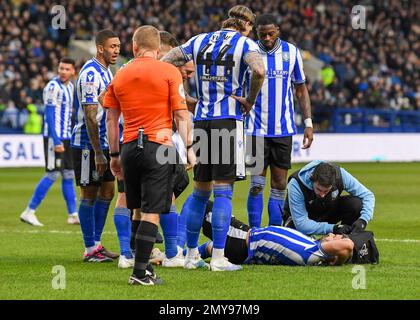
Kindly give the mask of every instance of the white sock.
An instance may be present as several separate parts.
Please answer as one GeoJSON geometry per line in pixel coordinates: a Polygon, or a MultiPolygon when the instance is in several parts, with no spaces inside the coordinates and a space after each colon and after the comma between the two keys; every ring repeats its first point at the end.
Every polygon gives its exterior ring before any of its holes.
{"type": "Polygon", "coordinates": [[[78,212],[72,212],[74,213],[70,213],[69,216],[78,216],[78,212]]]}
{"type": "Polygon", "coordinates": [[[101,241],[95,241],[95,246],[97,247],[101,245],[101,241]]]}
{"type": "Polygon", "coordinates": [[[188,258],[192,258],[192,259],[196,257],[198,255],[199,255],[198,247],[194,247],[196,248],[187,248],[187,256],[188,258]]]}
{"type": "Polygon", "coordinates": [[[87,254],[91,254],[96,248],[95,246],[91,247],[87,247],[85,250],[86,255],[87,254]]]}
{"type": "Polygon", "coordinates": [[[213,248],[212,255],[212,259],[223,259],[224,257],[224,249],[219,249],[213,248]]]}
{"type": "Polygon", "coordinates": [[[28,206],[25,211],[26,211],[27,214],[35,214],[35,210],[34,209],[30,209],[28,206]]]}

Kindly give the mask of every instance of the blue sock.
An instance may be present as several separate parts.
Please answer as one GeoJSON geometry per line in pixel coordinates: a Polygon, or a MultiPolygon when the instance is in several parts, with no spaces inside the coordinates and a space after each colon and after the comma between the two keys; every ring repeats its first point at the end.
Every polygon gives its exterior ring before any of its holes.
{"type": "Polygon", "coordinates": [[[263,192],[265,184],[265,177],[261,176],[252,176],[251,179],[250,188],[248,196],[247,204],[248,216],[249,223],[251,228],[256,227],[261,227],[261,221],[263,209],[263,192]]]}
{"type": "Polygon", "coordinates": [[[97,242],[101,241],[101,237],[105,224],[111,200],[96,199],[94,207],[95,225],[95,242],[97,242]]]}
{"type": "Polygon", "coordinates": [[[176,206],[172,205],[170,209],[169,213],[160,215],[160,224],[163,232],[165,249],[165,254],[168,259],[175,257],[177,254],[177,232],[178,216],[176,210],[176,206]]]}
{"type": "Polygon", "coordinates": [[[214,200],[212,216],[212,228],[213,244],[213,248],[218,249],[224,249],[225,245],[231,217],[232,209],[232,205],[231,201],[233,192],[233,185],[215,185],[214,188],[214,200]]]}
{"type": "Polygon", "coordinates": [[[47,173],[39,182],[30,201],[29,205],[28,205],[30,209],[35,210],[39,205],[45,197],[47,193],[53,184],[56,180],[58,176],[57,177],[51,173],[47,173]]]}
{"type": "Polygon", "coordinates": [[[63,177],[62,182],[62,192],[67,205],[68,213],[71,214],[77,212],[76,205],[76,192],[74,186],[73,179],[64,179],[63,177]]]}
{"type": "Polygon", "coordinates": [[[268,204],[269,224],[270,225],[276,225],[281,226],[282,222],[282,217],[283,213],[285,196],[286,192],[285,190],[279,190],[271,188],[270,191],[270,196],[268,204]]]}
{"type": "Polygon", "coordinates": [[[130,213],[129,209],[122,207],[117,207],[114,211],[114,222],[117,232],[117,234],[120,246],[120,251],[122,255],[129,259],[133,257],[131,251],[130,245],[131,237],[131,224],[130,213]]]}
{"type": "Polygon", "coordinates": [[[207,250],[206,251],[208,244],[212,241],[209,241],[203,244],[198,247],[198,250],[202,259],[206,259],[206,258],[210,257],[210,255],[207,250]]]}
{"type": "Polygon", "coordinates": [[[201,191],[197,189],[194,189],[191,199],[188,204],[185,208],[186,212],[187,240],[187,246],[190,248],[194,248],[198,247],[198,242],[200,231],[203,221],[207,202],[211,195],[211,191],[201,191]]]}
{"type": "Polygon", "coordinates": [[[79,219],[85,245],[86,248],[93,247],[95,244],[95,228],[94,205],[94,200],[89,200],[81,199],[79,209],[79,219]]]}
{"type": "Polygon", "coordinates": [[[186,241],[186,224],[187,208],[192,198],[192,195],[190,195],[185,202],[183,206],[179,216],[178,215],[177,242],[177,246],[184,248],[186,241]]]}

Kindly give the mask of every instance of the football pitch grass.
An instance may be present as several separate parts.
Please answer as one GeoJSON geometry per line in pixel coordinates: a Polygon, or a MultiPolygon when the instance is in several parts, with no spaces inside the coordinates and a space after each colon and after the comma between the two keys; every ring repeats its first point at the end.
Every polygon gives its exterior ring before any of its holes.
{"type": "MultiPolygon", "coordinates": [[[[127,283],[131,270],[117,269],[117,261],[105,264],[82,263],[83,244],[79,226],[66,225],[66,208],[61,193],[61,182],[57,181],[37,211],[38,218],[46,226],[42,228],[32,227],[19,221],[19,215],[26,206],[35,187],[43,173],[42,168],[0,169],[0,299],[169,299],[182,300],[186,299],[221,300],[249,299],[269,300],[301,299],[420,299],[420,163],[397,164],[372,163],[368,164],[342,164],[346,169],[375,193],[376,203],[374,219],[367,228],[374,231],[380,253],[380,265],[366,265],[363,272],[351,265],[336,267],[245,266],[242,271],[220,273],[201,270],[170,269],[159,267],[154,268],[164,281],[164,285],[155,287],[131,287],[127,283]],[[65,267],[65,290],[57,290],[53,288],[55,274],[52,268],[57,265],[65,267]],[[365,289],[354,289],[353,284],[361,286],[363,273],[365,273],[365,289]]],[[[247,222],[246,205],[249,180],[235,184],[233,203],[233,214],[242,220],[247,222]]],[[[112,204],[103,236],[104,246],[118,252],[118,243],[112,216],[112,204]]],[[[179,200],[177,205],[178,213],[184,201],[193,188],[191,183],[179,200]]],[[[267,223],[267,206],[269,186],[265,186],[265,210],[263,216],[263,224],[267,223]]],[[[302,164],[295,164],[292,170],[300,168],[302,164]]]]}

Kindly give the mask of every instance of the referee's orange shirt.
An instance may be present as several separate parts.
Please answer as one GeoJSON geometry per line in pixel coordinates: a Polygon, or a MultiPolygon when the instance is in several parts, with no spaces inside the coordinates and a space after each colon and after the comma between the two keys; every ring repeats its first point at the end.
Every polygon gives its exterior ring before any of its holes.
{"type": "Polygon", "coordinates": [[[144,134],[147,135],[149,140],[161,144],[172,145],[172,131],[173,111],[178,110],[187,110],[181,73],[175,66],[149,57],[139,57],[130,62],[123,68],[118,71],[108,87],[104,100],[104,108],[119,108],[123,115],[124,120],[123,133],[123,144],[137,139],[138,135],[138,131],[141,126],[144,128],[144,134]]]}

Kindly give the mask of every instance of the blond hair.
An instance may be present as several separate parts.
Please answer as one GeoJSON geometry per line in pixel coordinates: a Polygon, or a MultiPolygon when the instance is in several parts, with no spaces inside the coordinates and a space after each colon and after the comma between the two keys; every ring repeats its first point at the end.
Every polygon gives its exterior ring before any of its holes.
{"type": "Polygon", "coordinates": [[[228,11],[228,16],[229,18],[222,23],[222,28],[233,28],[242,32],[246,30],[246,23],[249,22],[252,26],[255,22],[255,16],[252,11],[252,10],[245,6],[241,5],[237,5],[233,7],[228,11]]]}
{"type": "Polygon", "coordinates": [[[133,42],[138,48],[142,49],[155,50],[159,50],[160,46],[160,37],[159,30],[154,27],[149,25],[145,25],[136,29],[133,36],[133,42]]]}

